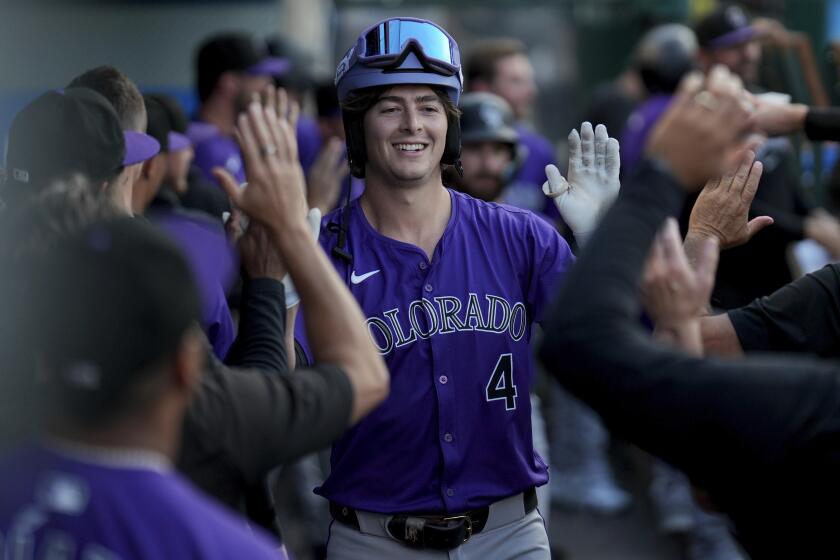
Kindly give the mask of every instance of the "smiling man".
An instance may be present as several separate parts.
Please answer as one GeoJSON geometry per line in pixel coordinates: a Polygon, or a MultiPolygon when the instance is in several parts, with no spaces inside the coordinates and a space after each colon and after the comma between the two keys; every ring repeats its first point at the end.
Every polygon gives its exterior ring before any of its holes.
{"type": "Polygon", "coordinates": [[[547,466],[533,448],[528,391],[533,377],[529,347],[532,323],[541,319],[547,295],[574,259],[566,243],[551,226],[528,211],[481,201],[443,186],[442,167],[460,168],[460,132],[457,105],[463,87],[458,46],[443,29],[425,20],[394,18],[378,23],[365,31],[339,64],[335,81],[342,106],[351,172],[366,181],[364,195],[326,217],[320,241],[365,313],[370,334],[391,372],[391,397],[332,447],[332,473],[316,492],[330,500],[333,517],[328,554],[329,558],[446,558],[458,548],[459,557],[549,558],[548,538],[538,511],[534,488],[548,482],[547,466]]]}

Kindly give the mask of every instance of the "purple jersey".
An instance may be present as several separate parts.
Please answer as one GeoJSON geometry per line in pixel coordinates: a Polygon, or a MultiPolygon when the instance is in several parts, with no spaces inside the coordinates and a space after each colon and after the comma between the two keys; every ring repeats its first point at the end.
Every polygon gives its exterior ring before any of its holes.
{"type": "Polygon", "coordinates": [[[236,251],[229,243],[222,226],[216,221],[197,213],[176,209],[149,212],[149,220],[160,228],[178,245],[189,264],[199,290],[202,308],[202,326],[213,348],[214,354],[223,361],[235,338],[235,328],[227,301],[227,294],[236,278],[239,266],[236,251]]]}
{"type": "Polygon", "coordinates": [[[358,200],[326,216],[320,242],[365,313],[370,334],[391,372],[391,391],[387,400],[342,437],[333,447],[331,475],[317,492],[335,502],[362,510],[386,513],[405,512],[458,512],[481,507],[547,481],[546,465],[533,449],[529,397],[533,368],[530,346],[532,322],[541,320],[558,279],[574,260],[569,248],[553,227],[526,210],[480,201],[450,189],[453,213],[430,262],[421,248],[383,236],[367,222],[358,200]],[[347,245],[354,258],[352,266],[330,254],[338,236],[328,231],[328,222],[340,223],[343,211],[349,212],[347,245]]]}
{"type": "Polygon", "coordinates": [[[620,143],[621,149],[621,176],[626,177],[641,160],[647,139],[655,124],[667,109],[672,99],[670,95],[656,95],[644,102],[631,114],[621,135],[620,143]]]}
{"type": "MultiPolygon", "coordinates": [[[[212,174],[212,169],[218,166],[223,167],[229,171],[239,183],[246,182],[245,170],[238,144],[233,137],[223,134],[212,124],[201,122],[191,122],[186,133],[193,144],[195,156],[194,163],[202,172],[205,177],[215,183],[216,179],[212,174]]],[[[299,158],[304,169],[308,171],[320,151],[321,143],[317,123],[309,117],[301,116],[298,122],[296,132],[299,149],[299,158]]]]}
{"type": "Polygon", "coordinates": [[[125,458],[102,454],[94,460],[77,458],[78,450],[69,454],[31,445],[17,450],[0,462],[0,552],[5,545],[5,558],[119,559],[123,560],[165,558],[218,560],[233,558],[275,559],[286,557],[278,545],[257,529],[250,530],[245,523],[203,495],[153,455],[131,456],[132,466],[127,466],[125,458]]]}
{"type": "Polygon", "coordinates": [[[301,115],[298,120],[296,131],[299,159],[304,172],[308,174],[310,169],[320,152],[323,144],[319,128],[317,122],[313,119],[305,115],[301,115]]]}
{"type": "Polygon", "coordinates": [[[508,204],[533,211],[552,223],[556,223],[560,217],[559,212],[552,200],[545,196],[541,187],[546,180],[545,165],[555,164],[554,149],[550,142],[545,138],[520,123],[516,128],[519,135],[519,142],[527,151],[527,155],[520,169],[510,183],[505,188],[501,196],[503,201],[508,204]]]}

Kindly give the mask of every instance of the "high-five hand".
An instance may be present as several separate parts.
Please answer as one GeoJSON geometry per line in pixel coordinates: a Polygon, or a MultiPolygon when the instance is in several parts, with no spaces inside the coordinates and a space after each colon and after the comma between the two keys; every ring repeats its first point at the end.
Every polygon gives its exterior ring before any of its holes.
{"type": "Polygon", "coordinates": [[[569,158],[568,181],[564,178],[556,166],[552,165],[546,166],[547,181],[543,185],[543,192],[553,199],[563,219],[570,227],[579,243],[582,237],[589,235],[596,227],[599,218],[615,199],[619,190],[619,172],[620,168],[619,145],[617,140],[609,137],[605,126],[600,124],[593,129],[589,122],[584,122],[581,126],[581,133],[573,129],[569,136],[569,158]]]}

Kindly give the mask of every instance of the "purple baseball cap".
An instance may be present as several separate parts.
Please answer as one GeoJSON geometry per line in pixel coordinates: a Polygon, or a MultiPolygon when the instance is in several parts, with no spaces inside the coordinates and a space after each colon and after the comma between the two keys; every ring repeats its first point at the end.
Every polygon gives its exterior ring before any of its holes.
{"type": "Polygon", "coordinates": [[[122,162],[123,166],[127,166],[143,162],[157,155],[160,151],[160,143],[154,138],[144,133],[133,131],[124,131],[125,153],[122,162]]]}
{"type": "Polygon", "coordinates": [[[747,14],[739,7],[735,5],[726,5],[717,9],[698,21],[695,27],[695,31],[699,46],[706,49],[717,49],[726,48],[748,42],[759,37],[759,31],[750,24],[747,14]]]}
{"type": "Polygon", "coordinates": [[[173,131],[168,132],[168,152],[174,152],[186,149],[192,146],[190,139],[184,134],[173,131]]]}
{"type": "Polygon", "coordinates": [[[255,64],[245,69],[246,74],[258,76],[266,76],[277,77],[282,76],[290,70],[291,64],[289,60],[277,57],[267,56],[255,64]]]}

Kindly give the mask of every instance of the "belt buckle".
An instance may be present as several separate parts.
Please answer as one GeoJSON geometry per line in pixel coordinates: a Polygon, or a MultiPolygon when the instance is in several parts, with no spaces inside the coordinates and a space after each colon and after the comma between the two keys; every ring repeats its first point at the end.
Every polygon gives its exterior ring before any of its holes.
{"type": "Polygon", "coordinates": [[[473,533],[473,525],[471,517],[468,515],[459,515],[455,516],[443,517],[443,521],[458,521],[462,520],[466,522],[466,535],[462,542],[462,544],[470,540],[473,533]]]}

